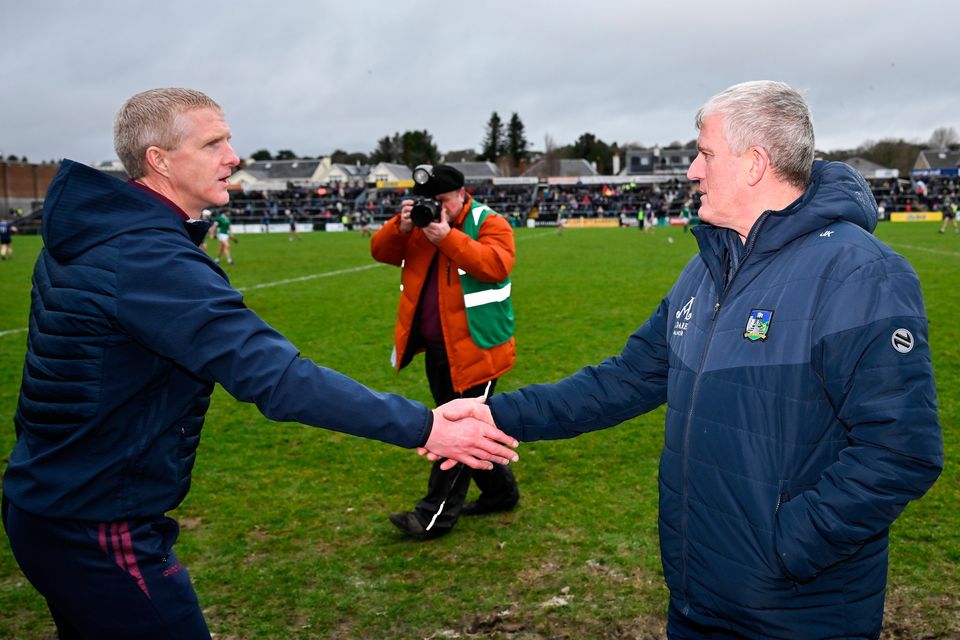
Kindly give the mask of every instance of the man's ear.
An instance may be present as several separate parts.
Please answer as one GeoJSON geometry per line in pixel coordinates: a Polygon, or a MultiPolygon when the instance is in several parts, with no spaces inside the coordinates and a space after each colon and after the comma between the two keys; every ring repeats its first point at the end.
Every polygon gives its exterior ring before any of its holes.
{"type": "Polygon", "coordinates": [[[169,169],[166,155],[163,150],[156,146],[150,146],[146,151],[146,160],[149,167],[155,172],[166,177],[169,175],[169,169]]]}
{"type": "Polygon", "coordinates": [[[770,169],[770,159],[766,149],[755,145],[748,150],[749,157],[751,164],[748,173],[747,178],[749,186],[755,186],[765,175],[770,169]]]}

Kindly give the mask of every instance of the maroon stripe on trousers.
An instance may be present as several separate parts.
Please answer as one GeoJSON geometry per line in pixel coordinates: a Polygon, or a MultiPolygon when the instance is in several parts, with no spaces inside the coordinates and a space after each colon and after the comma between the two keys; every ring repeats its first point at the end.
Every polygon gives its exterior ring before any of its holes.
{"type": "Polygon", "coordinates": [[[128,522],[123,522],[120,527],[119,533],[123,552],[127,567],[127,571],[136,581],[139,587],[149,599],[151,598],[149,590],[139,568],[133,547],[128,522]]]}
{"type": "Polygon", "coordinates": [[[116,565],[135,580],[138,586],[148,598],[152,598],[139,567],[133,546],[128,522],[99,523],[99,546],[104,553],[110,555],[111,547],[116,565]],[[109,524],[109,545],[107,539],[107,528],[109,524]]]}
{"type": "Polygon", "coordinates": [[[99,545],[101,549],[105,554],[109,554],[106,538],[106,533],[107,523],[99,523],[99,545]]]}
{"type": "Polygon", "coordinates": [[[126,572],[127,570],[125,565],[123,556],[121,552],[121,548],[118,531],[119,527],[119,523],[113,521],[110,525],[110,539],[113,550],[115,563],[119,567],[126,572]]]}

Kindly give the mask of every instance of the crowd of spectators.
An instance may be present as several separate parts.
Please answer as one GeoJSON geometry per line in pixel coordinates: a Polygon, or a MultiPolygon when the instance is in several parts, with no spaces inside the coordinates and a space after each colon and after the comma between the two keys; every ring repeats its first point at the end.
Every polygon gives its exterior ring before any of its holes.
{"type": "Polygon", "coordinates": [[[365,185],[338,185],[333,187],[301,188],[290,185],[287,190],[257,191],[231,191],[229,207],[233,221],[240,223],[282,222],[291,215],[300,220],[306,221],[315,220],[319,221],[340,220],[344,214],[352,215],[356,207],[356,200],[366,192],[365,185]]]}
{"type": "Polygon", "coordinates": [[[687,180],[674,179],[667,182],[656,184],[639,184],[635,183],[588,185],[553,185],[542,188],[535,199],[535,209],[532,213],[539,221],[556,221],[558,215],[568,218],[573,217],[618,217],[624,220],[653,217],[662,225],[668,218],[687,216],[690,211],[698,207],[699,198],[695,187],[687,180]]]}
{"type": "Polygon", "coordinates": [[[897,179],[880,179],[870,181],[870,186],[881,211],[888,213],[892,212],[931,211],[941,210],[953,203],[960,202],[960,176],[930,176],[913,180],[897,179]]]}
{"type": "MultiPolygon", "coordinates": [[[[613,217],[634,225],[638,219],[655,219],[658,224],[666,224],[669,218],[688,217],[699,208],[699,196],[695,186],[685,179],[675,178],[661,183],[533,184],[496,184],[489,182],[468,184],[467,189],[475,197],[519,226],[532,219],[538,224],[555,225],[559,218],[613,217]]],[[[233,191],[228,207],[232,217],[238,223],[282,222],[292,216],[301,223],[345,222],[352,228],[380,224],[395,214],[404,198],[410,197],[405,189],[368,187],[362,184],[312,188],[290,186],[284,191],[233,191]]],[[[878,179],[869,182],[881,212],[935,210],[960,199],[960,179],[956,176],[934,176],[921,179],[878,179]]]]}

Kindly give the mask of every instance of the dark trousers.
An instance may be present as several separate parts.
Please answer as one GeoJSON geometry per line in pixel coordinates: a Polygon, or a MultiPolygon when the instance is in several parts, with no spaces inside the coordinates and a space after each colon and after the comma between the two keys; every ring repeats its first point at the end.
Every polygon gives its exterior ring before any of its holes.
{"type": "Polygon", "coordinates": [[[7,503],[4,521],[13,554],[27,579],[46,600],[61,640],[209,640],[210,635],[188,573],[171,548],[180,532],[177,523],[166,517],[118,522],[101,523],[41,518],[7,503]]]}
{"type": "MultiPolygon", "coordinates": [[[[489,471],[475,470],[460,463],[446,472],[440,469],[441,460],[433,464],[429,478],[427,493],[417,505],[415,510],[418,517],[425,526],[432,524],[431,531],[442,532],[451,530],[459,518],[472,478],[481,492],[478,502],[495,510],[506,510],[514,507],[519,499],[519,492],[513,472],[508,465],[496,465],[489,471]]],[[[462,394],[455,392],[451,379],[449,362],[445,349],[441,347],[428,347],[425,356],[426,373],[434,400],[438,406],[457,398],[482,396],[488,384],[484,383],[466,390],[462,394]]],[[[497,380],[493,379],[490,384],[489,395],[493,393],[497,380]]]]}

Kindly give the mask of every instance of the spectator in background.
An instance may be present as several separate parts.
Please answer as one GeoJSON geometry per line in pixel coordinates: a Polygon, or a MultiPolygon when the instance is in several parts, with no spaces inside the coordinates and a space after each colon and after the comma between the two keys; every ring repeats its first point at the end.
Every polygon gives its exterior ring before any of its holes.
{"type": "Polygon", "coordinates": [[[919,203],[923,208],[925,210],[929,210],[928,189],[926,182],[921,179],[917,179],[915,186],[915,192],[919,203]]]}
{"type": "MultiPolygon", "coordinates": [[[[450,165],[421,166],[416,169],[413,194],[439,200],[439,219],[418,221],[424,226],[417,226],[411,216],[413,200],[403,200],[399,211],[372,236],[371,253],[375,260],[401,267],[401,291],[392,364],[399,370],[409,364],[416,353],[425,352],[426,374],[434,400],[439,406],[456,398],[492,395],[497,379],[513,367],[515,357],[514,320],[510,294],[515,252],[513,232],[506,220],[465,192],[463,174],[450,165]]],[[[418,539],[438,537],[451,531],[461,515],[477,515],[513,509],[520,497],[514,475],[508,466],[496,466],[488,471],[474,471],[461,465],[449,471],[435,463],[430,474],[427,493],[412,512],[392,513],[389,520],[404,533],[418,539]],[[481,491],[478,501],[464,504],[472,476],[481,491]]]]}
{"type": "Polygon", "coordinates": [[[227,205],[226,179],[240,162],[229,142],[231,135],[220,107],[203,93],[186,89],[157,89],[135,95],[122,106],[114,126],[116,150],[132,180],[125,183],[84,165],[64,160],[48,191],[42,232],[44,243],[35,267],[29,335],[19,402],[14,421],[17,438],[3,478],[3,519],[13,554],[28,580],[45,597],[61,638],[210,639],[210,635],[189,575],[172,549],[180,531],[176,521],[164,515],[180,504],[188,492],[204,419],[215,382],[241,401],[254,402],[264,415],[277,421],[296,421],[411,448],[422,446],[454,461],[485,468],[516,456],[498,443],[515,441],[477,421],[462,426],[397,395],[376,393],[353,380],[301,357],[296,347],[247,308],[223,271],[195,246],[207,229],[199,219],[203,207],[227,205]]]}
{"type": "Polygon", "coordinates": [[[289,226],[288,239],[291,243],[294,239],[299,240],[299,237],[297,227],[297,221],[295,213],[289,208],[285,210],[285,211],[289,226]]]}
{"type": "MultiPolygon", "coordinates": [[[[201,213],[201,220],[208,229],[212,224],[211,213],[210,209],[204,208],[201,213]]],[[[206,240],[208,237],[212,237],[209,232],[204,234],[198,246],[203,252],[207,252],[207,244],[206,240]]]]}
{"type": "Polygon", "coordinates": [[[232,265],[234,262],[231,251],[230,242],[237,242],[230,230],[231,225],[231,221],[228,214],[223,207],[212,218],[212,225],[209,232],[211,237],[215,237],[218,241],[218,251],[214,261],[219,264],[221,261],[221,257],[226,256],[228,264],[232,265]]]}
{"type": "Polygon", "coordinates": [[[958,216],[958,205],[956,201],[945,201],[943,208],[943,219],[942,224],[939,230],[939,233],[944,233],[947,227],[949,221],[952,221],[955,233],[960,233],[960,229],[958,229],[957,214],[958,216]]]}
{"type": "Polygon", "coordinates": [[[374,220],[372,213],[366,211],[361,213],[360,212],[361,220],[361,237],[371,237],[373,228],[374,220]]]}
{"type": "Polygon", "coordinates": [[[12,259],[13,255],[12,242],[12,234],[17,233],[18,230],[11,219],[0,219],[0,260],[12,259]]]}
{"type": "Polygon", "coordinates": [[[878,638],[881,632],[887,572],[889,528],[910,501],[921,497],[939,476],[944,460],[925,312],[918,278],[908,262],[871,234],[877,223],[876,206],[864,178],[847,164],[814,161],[814,135],[809,110],[800,94],[781,82],[750,82],[736,85],[711,98],[697,114],[698,153],[687,174],[699,184],[701,225],[693,230],[700,248],[658,307],[617,355],[554,384],[530,386],[491,398],[488,405],[461,399],[464,415],[482,416],[524,441],[568,438],[623,422],[666,403],[666,427],[658,477],[660,545],[665,579],[670,592],[667,631],[668,639],[767,639],[878,638]]]}

